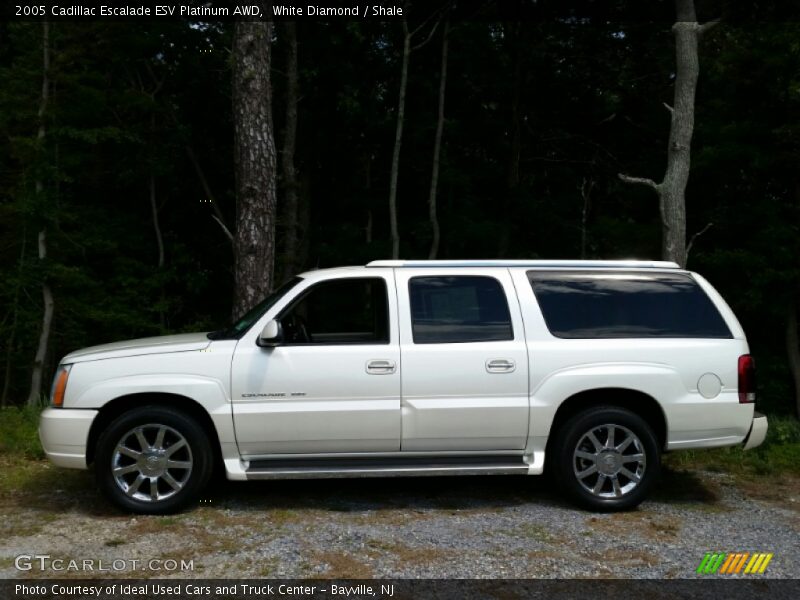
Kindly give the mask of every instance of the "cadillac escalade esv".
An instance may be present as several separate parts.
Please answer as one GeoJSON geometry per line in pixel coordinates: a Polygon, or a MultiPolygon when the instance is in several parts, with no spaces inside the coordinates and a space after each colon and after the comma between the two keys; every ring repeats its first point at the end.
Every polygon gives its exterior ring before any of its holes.
{"type": "Polygon", "coordinates": [[[542,474],[546,467],[570,498],[592,510],[621,510],[640,504],[658,476],[662,451],[742,445],[747,449],[763,443],[768,420],[755,411],[755,366],[742,328],[728,305],[705,279],[672,263],[637,261],[476,261],[376,261],[367,265],[312,271],[290,280],[229,328],[209,333],[184,334],[114,343],[76,351],[62,358],[54,380],[50,406],[41,416],[40,436],[48,458],[58,466],[95,470],[99,485],[115,503],[133,512],[156,513],[175,511],[197,498],[217,466],[231,480],[489,474],[542,474]]]}

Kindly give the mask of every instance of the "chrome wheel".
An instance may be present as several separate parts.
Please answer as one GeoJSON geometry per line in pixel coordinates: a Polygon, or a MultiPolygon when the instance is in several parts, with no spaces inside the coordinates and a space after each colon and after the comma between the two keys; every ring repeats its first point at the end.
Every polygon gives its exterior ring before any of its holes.
{"type": "Polygon", "coordinates": [[[122,436],[112,452],[111,464],[112,474],[117,485],[127,497],[146,502],[158,502],[173,496],[182,490],[189,480],[193,466],[193,458],[191,449],[184,436],[174,428],[160,424],[146,424],[135,427],[122,436]]]}
{"type": "Polygon", "coordinates": [[[643,479],[646,467],[646,455],[641,440],[628,428],[613,424],[605,424],[593,428],[580,437],[573,453],[573,469],[577,480],[584,489],[594,496],[600,498],[619,498],[633,491],[643,479]]]}

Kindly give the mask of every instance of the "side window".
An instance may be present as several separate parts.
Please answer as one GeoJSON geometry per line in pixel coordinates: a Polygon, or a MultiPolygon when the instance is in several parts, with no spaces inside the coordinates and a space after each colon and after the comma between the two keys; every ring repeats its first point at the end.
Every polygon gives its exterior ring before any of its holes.
{"type": "Polygon", "coordinates": [[[732,338],[731,333],[717,308],[691,276],[678,273],[655,273],[561,272],[529,271],[528,276],[548,328],[554,336],[562,338],[732,338]]]}
{"type": "Polygon", "coordinates": [[[386,282],[381,278],[353,278],[327,281],[314,285],[280,315],[286,343],[295,344],[376,344],[389,342],[389,329],[387,291],[386,282]]]}
{"type": "Polygon", "coordinates": [[[506,295],[499,281],[491,277],[477,276],[412,277],[409,282],[409,290],[413,339],[416,344],[498,341],[513,339],[513,332],[506,295]]]}

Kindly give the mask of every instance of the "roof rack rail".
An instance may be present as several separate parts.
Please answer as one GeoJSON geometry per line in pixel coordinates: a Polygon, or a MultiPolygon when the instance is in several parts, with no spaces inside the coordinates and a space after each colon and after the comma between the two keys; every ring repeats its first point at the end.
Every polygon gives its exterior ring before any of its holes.
{"type": "Polygon", "coordinates": [[[670,269],[681,269],[677,263],[666,261],[620,260],[526,260],[480,259],[478,260],[378,260],[369,262],[366,267],[426,268],[426,267],[515,267],[548,268],[603,268],[670,269]]]}

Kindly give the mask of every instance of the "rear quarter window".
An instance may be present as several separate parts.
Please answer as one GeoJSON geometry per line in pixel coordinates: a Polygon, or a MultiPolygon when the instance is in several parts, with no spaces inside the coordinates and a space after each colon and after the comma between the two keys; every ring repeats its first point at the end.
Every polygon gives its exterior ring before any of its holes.
{"type": "Polygon", "coordinates": [[[678,273],[604,272],[558,272],[528,271],[528,277],[548,328],[553,335],[562,338],[732,338],[731,332],[714,304],[690,275],[678,273]]]}

